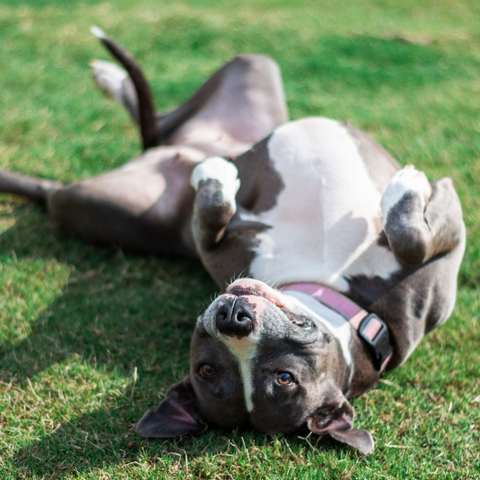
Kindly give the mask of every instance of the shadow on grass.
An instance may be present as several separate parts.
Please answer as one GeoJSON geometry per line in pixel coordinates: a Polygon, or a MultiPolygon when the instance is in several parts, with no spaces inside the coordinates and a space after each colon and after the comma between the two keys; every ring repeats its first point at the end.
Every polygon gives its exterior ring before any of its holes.
{"type": "Polygon", "coordinates": [[[384,86],[392,89],[407,90],[413,87],[420,88],[424,86],[439,83],[459,74],[459,70],[452,70],[455,60],[444,53],[428,45],[419,44],[399,38],[383,38],[359,35],[349,37],[339,36],[327,36],[318,38],[304,47],[305,51],[291,59],[294,63],[293,69],[299,77],[305,79],[318,78],[319,88],[323,87],[324,81],[340,90],[351,92],[360,90],[369,90],[377,92],[379,88],[384,86]]]}
{"type": "MultiPolygon", "coordinates": [[[[119,250],[95,247],[77,240],[53,227],[46,214],[40,214],[37,208],[24,204],[15,208],[12,215],[18,219],[15,225],[0,235],[0,249],[1,253],[13,252],[16,263],[50,259],[75,268],[62,292],[34,322],[28,337],[13,346],[7,343],[0,345],[0,379],[21,388],[32,379],[42,386],[42,375],[52,375],[51,368],[74,357],[96,369],[127,377],[127,385],[135,368],[140,372],[135,395],[113,399],[108,391],[103,396],[106,410],[92,413],[64,425],[50,436],[26,448],[30,453],[26,456],[20,451],[17,461],[19,467],[42,461],[56,469],[55,458],[61,463],[67,461],[64,455],[67,449],[73,456],[72,465],[79,462],[77,452],[72,445],[77,435],[86,435],[95,442],[91,452],[85,451],[85,465],[95,463],[94,457],[102,462],[117,461],[122,441],[126,433],[135,439],[132,428],[144,411],[158,402],[158,392],[180,378],[188,369],[189,340],[198,314],[216,288],[198,262],[176,259],[141,258],[136,256],[124,257],[119,250]],[[115,448],[102,450],[103,440],[115,448]]],[[[93,444],[89,439],[87,447],[93,444]]]]}
{"type": "MultiPolygon", "coordinates": [[[[45,388],[45,398],[55,396],[55,389],[49,382],[79,381],[81,387],[99,380],[82,377],[86,374],[67,371],[65,379],[51,369],[72,358],[79,359],[94,369],[125,377],[124,386],[112,394],[107,387],[101,396],[101,407],[72,420],[60,418],[61,426],[49,434],[20,448],[11,459],[16,470],[27,477],[37,475],[57,478],[75,472],[87,472],[91,469],[135,461],[142,454],[154,460],[163,469],[185,457],[196,458],[224,453],[235,444],[242,448],[242,437],[253,445],[260,446],[272,442],[272,437],[253,432],[234,433],[216,429],[206,436],[168,441],[149,441],[140,439],[134,432],[135,424],[147,409],[156,406],[162,393],[188,371],[189,342],[195,318],[216,288],[198,263],[179,259],[123,257],[117,250],[90,246],[54,228],[47,216],[31,205],[24,204],[15,208],[12,215],[18,219],[15,225],[0,236],[0,252],[15,252],[16,262],[38,259],[50,259],[76,267],[61,295],[33,322],[31,335],[12,347],[7,344],[0,346],[1,379],[18,387],[26,386],[30,378],[39,389],[45,388]],[[134,389],[130,379],[135,366],[140,374],[134,389]],[[44,388],[42,381],[44,375],[48,377],[44,388]]],[[[294,451],[308,447],[305,442],[293,435],[287,442],[294,451]]],[[[74,410],[82,410],[81,400],[70,397],[74,410]]],[[[92,401],[89,394],[84,401],[92,401]]]]}
{"type": "Polygon", "coordinates": [[[21,215],[16,224],[0,236],[0,251],[13,252],[16,262],[32,259],[52,259],[75,269],[59,297],[33,322],[31,334],[12,348],[8,344],[0,346],[0,363],[2,367],[0,378],[22,383],[50,366],[76,354],[95,363],[122,371],[129,371],[132,365],[147,368],[183,349],[188,353],[189,337],[201,307],[215,290],[215,286],[202,269],[200,263],[179,259],[142,258],[135,256],[124,257],[122,252],[114,249],[100,248],[83,243],[54,228],[46,215],[40,215],[31,206],[23,205],[16,209],[15,216],[21,215]]]}
{"type": "Polygon", "coordinates": [[[345,452],[349,457],[360,455],[345,445],[341,445],[329,438],[317,439],[311,436],[308,440],[299,435],[271,435],[250,431],[234,431],[215,428],[199,437],[184,437],[176,439],[142,440],[134,432],[131,406],[126,406],[120,409],[112,410],[104,409],[82,416],[70,424],[64,424],[55,433],[29,445],[18,451],[14,459],[15,469],[27,478],[34,474],[49,478],[59,478],[73,474],[92,473],[92,469],[134,462],[141,458],[148,458],[149,466],[155,465],[165,478],[174,478],[174,474],[168,472],[176,472],[188,462],[190,472],[197,478],[210,478],[209,464],[215,463],[242,462],[242,456],[251,463],[249,456],[266,446],[277,452],[279,462],[291,461],[298,462],[298,457],[304,457],[306,452],[312,451],[316,457],[322,451],[330,451],[345,452]]]}

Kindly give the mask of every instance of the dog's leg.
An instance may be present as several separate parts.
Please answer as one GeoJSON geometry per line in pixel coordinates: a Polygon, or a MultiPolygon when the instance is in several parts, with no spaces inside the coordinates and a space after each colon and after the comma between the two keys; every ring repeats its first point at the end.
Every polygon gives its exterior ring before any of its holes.
{"type": "Polygon", "coordinates": [[[125,70],[110,62],[99,60],[95,60],[91,62],[93,79],[98,87],[109,96],[118,101],[127,111],[135,122],[139,124],[138,98],[132,81],[125,70]]]}
{"type": "Polygon", "coordinates": [[[434,256],[454,249],[464,236],[464,227],[460,203],[450,178],[446,178],[430,183],[424,173],[417,170],[412,166],[407,166],[396,173],[389,183],[382,197],[381,206],[383,217],[383,228],[392,251],[400,262],[409,266],[421,265],[434,256]]]}
{"type": "Polygon", "coordinates": [[[278,126],[287,121],[287,111],[279,68],[270,58],[257,55],[239,55],[212,75],[208,81],[189,99],[177,108],[167,113],[155,113],[152,92],[142,71],[135,59],[124,48],[109,37],[100,28],[92,27],[91,31],[122,66],[123,70],[107,62],[93,62],[94,78],[99,87],[117,99],[125,107],[140,126],[144,149],[164,144],[180,144],[194,146],[209,154],[233,156],[243,152],[278,126]]]}
{"type": "Polygon", "coordinates": [[[64,187],[59,183],[52,181],[34,178],[9,172],[0,169],[0,193],[9,193],[21,195],[31,199],[42,203],[46,201],[49,195],[64,187]]]}
{"type": "Polygon", "coordinates": [[[237,210],[236,197],[240,184],[238,177],[238,171],[235,165],[220,157],[210,157],[195,167],[191,179],[192,185],[197,192],[194,203],[193,224],[193,232],[197,248],[201,251],[208,251],[214,248],[221,240],[230,221],[237,210]]]}

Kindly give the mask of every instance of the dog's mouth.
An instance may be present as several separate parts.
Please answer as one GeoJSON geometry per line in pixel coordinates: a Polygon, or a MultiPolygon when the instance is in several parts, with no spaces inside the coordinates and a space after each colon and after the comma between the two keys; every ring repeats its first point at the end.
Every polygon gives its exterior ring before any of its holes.
{"type": "Polygon", "coordinates": [[[248,279],[242,279],[234,282],[226,289],[226,294],[234,295],[238,297],[243,296],[255,296],[263,298],[279,308],[284,309],[285,306],[279,294],[272,288],[260,281],[248,279]]]}
{"type": "Polygon", "coordinates": [[[295,315],[291,310],[282,297],[281,293],[261,281],[250,279],[240,279],[231,284],[226,291],[227,294],[234,295],[238,297],[245,296],[250,296],[261,297],[274,305],[280,309],[288,321],[297,327],[307,330],[311,330],[315,328],[315,322],[310,319],[307,315],[295,315]]]}
{"type": "Polygon", "coordinates": [[[226,336],[233,339],[232,334],[238,339],[228,341],[229,346],[239,343],[246,345],[257,341],[261,335],[264,340],[268,338],[280,341],[286,337],[295,342],[304,345],[316,342],[318,338],[313,334],[317,326],[315,321],[293,307],[290,303],[290,299],[281,292],[258,280],[246,279],[240,279],[228,286],[223,295],[219,296],[199,319],[199,325],[204,327],[207,333],[212,337],[225,344],[226,336]],[[243,317],[250,318],[254,325],[252,331],[246,335],[239,325],[246,321],[243,317]],[[226,333],[227,327],[230,334],[226,333]]]}

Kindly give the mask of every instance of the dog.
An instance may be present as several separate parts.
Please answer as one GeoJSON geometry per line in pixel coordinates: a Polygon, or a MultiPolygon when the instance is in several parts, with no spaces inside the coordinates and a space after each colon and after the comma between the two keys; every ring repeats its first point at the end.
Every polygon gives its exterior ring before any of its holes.
{"type": "MultiPolygon", "coordinates": [[[[174,384],[156,409],[147,411],[136,426],[140,437],[165,438],[202,433],[210,426],[255,428],[265,432],[291,432],[304,429],[351,446],[368,456],[375,444],[369,431],[354,428],[354,411],[348,401],[375,386],[384,370],[392,370],[405,362],[424,336],[450,317],[455,304],[457,276],[465,248],[466,236],[460,203],[450,178],[432,182],[413,166],[402,167],[371,138],[347,123],[321,118],[309,118],[287,123],[278,73],[271,61],[245,56],[256,65],[257,60],[269,71],[255,87],[258,95],[237,96],[253,87],[242,75],[226,80],[231,63],[218,72],[179,112],[157,117],[154,129],[151,105],[140,98],[147,85],[130,73],[131,78],[138,100],[108,85],[140,124],[146,153],[115,172],[66,187],[32,184],[52,213],[63,225],[91,240],[114,243],[160,254],[171,253],[198,257],[222,291],[197,320],[191,344],[190,371],[183,381],[174,384]],[[243,153],[238,153],[260,135],[264,137],[243,153]],[[245,101],[252,117],[241,118],[245,101]],[[168,138],[172,145],[154,146],[168,138]],[[252,125],[254,134],[241,136],[252,125]],[[147,121],[141,109],[151,109],[147,121]],[[209,135],[219,125],[215,138],[209,135]]],[[[25,185],[11,177],[10,191],[32,195],[25,185]]],[[[100,31],[96,33],[112,52],[114,43],[100,31]]],[[[109,78],[109,68],[97,69],[109,78]]],[[[129,65],[122,51],[122,64],[129,65]]]]}

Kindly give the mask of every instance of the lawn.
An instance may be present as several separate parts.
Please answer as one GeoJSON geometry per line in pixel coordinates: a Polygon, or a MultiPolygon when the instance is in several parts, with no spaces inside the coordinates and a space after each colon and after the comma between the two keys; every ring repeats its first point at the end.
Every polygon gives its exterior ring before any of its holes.
{"type": "Polygon", "coordinates": [[[140,152],[137,131],[121,108],[103,97],[89,80],[89,60],[108,57],[87,29],[96,23],[134,52],[152,83],[158,108],[165,111],[186,99],[210,73],[241,51],[271,55],[282,69],[291,119],[318,114],[348,121],[371,134],[403,164],[413,163],[432,179],[451,176],[462,201],[468,232],[467,250],[460,274],[457,306],[449,321],[426,338],[404,366],[385,375],[375,389],[352,402],[357,412],[356,426],[372,431],[378,445],[368,459],[344,445],[293,435],[268,435],[247,431],[213,430],[202,437],[150,442],[137,437],[133,426],[146,409],[155,406],[173,381],[181,379],[187,373],[189,341],[196,316],[217,289],[198,263],[183,260],[138,257],[114,248],[93,247],[56,228],[41,208],[14,196],[0,195],[0,478],[242,478],[261,479],[480,478],[480,322],[480,4],[474,0],[369,0],[349,2],[324,1],[244,0],[240,2],[128,0],[109,2],[89,0],[2,0],[0,7],[0,168],[68,182],[110,170],[140,152]]]}

